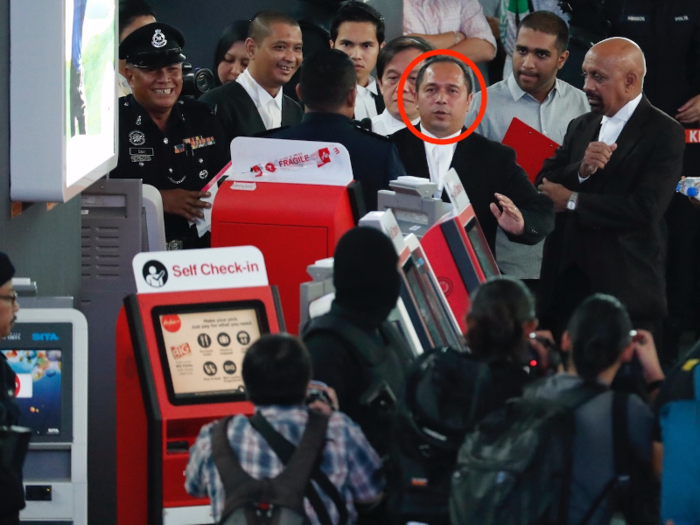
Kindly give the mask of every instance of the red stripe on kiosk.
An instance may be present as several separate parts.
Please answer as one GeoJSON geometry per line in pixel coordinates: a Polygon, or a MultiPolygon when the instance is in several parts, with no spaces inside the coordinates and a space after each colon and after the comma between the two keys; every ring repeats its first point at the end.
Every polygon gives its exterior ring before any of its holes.
{"type": "Polygon", "coordinates": [[[247,348],[263,334],[285,331],[276,289],[268,284],[265,261],[257,247],[246,246],[236,248],[140,253],[133,260],[138,293],[126,297],[117,325],[117,520],[120,525],[160,525],[167,514],[169,522],[184,522],[177,517],[195,520],[189,523],[211,522],[209,500],[192,498],[184,490],[184,476],[189,450],[203,425],[228,415],[252,414],[254,408],[246,400],[241,374],[241,364],[247,348]]]}

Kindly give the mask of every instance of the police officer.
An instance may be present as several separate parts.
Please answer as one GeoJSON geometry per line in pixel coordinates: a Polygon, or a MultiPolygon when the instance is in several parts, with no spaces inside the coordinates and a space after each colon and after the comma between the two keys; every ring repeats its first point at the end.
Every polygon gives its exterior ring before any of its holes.
{"type": "Polygon", "coordinates": [[[170,249],[207,247],[209,243],[209,235],[199,238],[195,228],[187,223],[203,216],[202,209],[212,206],[200,199],[211,196],[201,190],[231,159],[222,127],[208,105],[181,97],[184,36],[175,27],[161,23],[151,23],[136,30],[124,39],[119,47],[119,58],[126,60],[126,76],[133,93],[119,99],[119,163],[110,176],[118,178],[138,178],[158,189],[163,199],[166,236],[170,249]]]}
{"type": "Polygon", "coordinates": [[[355,107],[357,75],[351,59],[341,50],[326,49],[317,52],[304,61],[297,90],[307,109],[300,124],[270,132],[271,138],[314,141],[336,142],[345,146],[348,151],[355,180],[360,182],[367,211],[377,210],[377,192],[382,189],[389,189],[389,181],[407,174],[396,149],[389,139],[354,126],[351,121],[355,107]]]}

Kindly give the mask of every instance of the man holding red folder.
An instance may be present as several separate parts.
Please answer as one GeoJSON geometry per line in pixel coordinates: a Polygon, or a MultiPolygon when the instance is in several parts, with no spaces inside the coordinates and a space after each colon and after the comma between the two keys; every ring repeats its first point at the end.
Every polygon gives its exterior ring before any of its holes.
{"type": "MultiPolygon", "coordinates": [[[[516,158],[533,180],[545,159],[553,155],[556,147],[562,143],[569,122],[590,110],[585,94],[580,90],[557,78],[557,73],[564,65],[568,57],[569,30],[565,22],[557,15],[548,11],[539,11],[530,14],[522,20],[518,31],[513,58],[513,74],[506,79],[488,88],[488,105],[483,119],[476,131],[486,137],[513,147],[516,151],[516,158]],[[533,162],[539,165],[529,172],[527,166],[533,162]]],[[[504,273],[523,280],[535,291],[541,269],[543,244],[529,246],[512,242],[500,228],[496,238],[496,256],[499,266],[504,273]]],[[[467,127],[475,120],[481,106],[481,93],[476,93],[465,123],[467,127]]]]}

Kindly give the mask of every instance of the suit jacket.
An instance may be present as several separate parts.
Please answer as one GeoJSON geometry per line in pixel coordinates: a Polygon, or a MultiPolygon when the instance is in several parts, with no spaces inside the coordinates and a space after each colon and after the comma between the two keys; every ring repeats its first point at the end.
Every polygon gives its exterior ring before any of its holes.
{"type": "MultiPolygon", "coordinates": [[[[253,136],[267,131],[254,102],[245,90],[242,85],[234,81],[216,88],[202,95],[199,100],[216,106],[216,114],[223,126],[229,143],[237,136],[253,136]]],[[[303,113],[301,107],[293,100],[283,94],[281,127],[298,124],[302,120],[303,113]]]]}
{"type": "MultiPolygon", "coordinates": [[[[515,161],[515,153],[513,149],[474,133],[465,139],[458,142],[451,165],[457,172],[470,199],[477,217],[492,251],[495,251],[495,240],[498,223],[489,206],[496,201],[493,193],[500,193],[510,198],[522,213],[525,223],[524,233],[518,236],[507,234],[511,240],[525,244],[537,244],[553,229],[554,223],[553,205],[551,200],[537,191],[528,179],[526,174],[515,161]]],[[[409,128],[404,128],[389,137],[396,145],[400,156],[409,174],[430,179],[430,174],[423,141],[414,135],[409,128]]]]}
{"type": "Polygon", "coordinates": [[[588,113],[570,122],[563,144],[551,159],[546,160],[537,180],[538,185],[544,177],[579,193],[577,210],[557,213],[555,230],[545,243],[538,301],[540,315],[557,317],[557,294],[566,292],[557,290],[557,279],[574,264],[589,278],[592,292],[608,293],[622,300],[632,317],[654,318],[666,315],[665,272],[666,247],[664,215],[681,175],[685,137],[683,128],[676,121],[652,106],[644,96],[617,139],[617,147],[607,165],[580,184],[578,171],[588,144],[597,140],[602,114],[588,113]]]}
{"type": "Polygon", "coordinates": [[[311,112],[305,114],[301,124],[272,132],[268,136],[273,138],[331,142],[341,143],[348,150],[355,180],[360,182],[367,211],[375,211],[377,207],[377,192],[381,189],[389,189],[389,181],[406,174],[395,147],[388,139],[355,126],[346,116],[333,113],[311,112]]]}

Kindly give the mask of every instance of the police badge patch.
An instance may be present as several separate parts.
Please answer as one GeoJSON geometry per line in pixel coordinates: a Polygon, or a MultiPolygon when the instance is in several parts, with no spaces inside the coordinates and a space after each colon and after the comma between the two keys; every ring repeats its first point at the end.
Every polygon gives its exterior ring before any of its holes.
{"type": "Polygon", "coordinates": [[[142,146],[145,142],[145,135],[143,132],[136,130],[133,131],[128,134],[129,141],[132,145],[137,146],[142,146]]]}
{"type": "Polygon", "coordinates": [[[154,34],[152,38],[152,43],[153,47],[157,48],[161,48],[165,46],[167,43],[167,41],[165,37],[160,29],[156,29],[154,34]]]}

